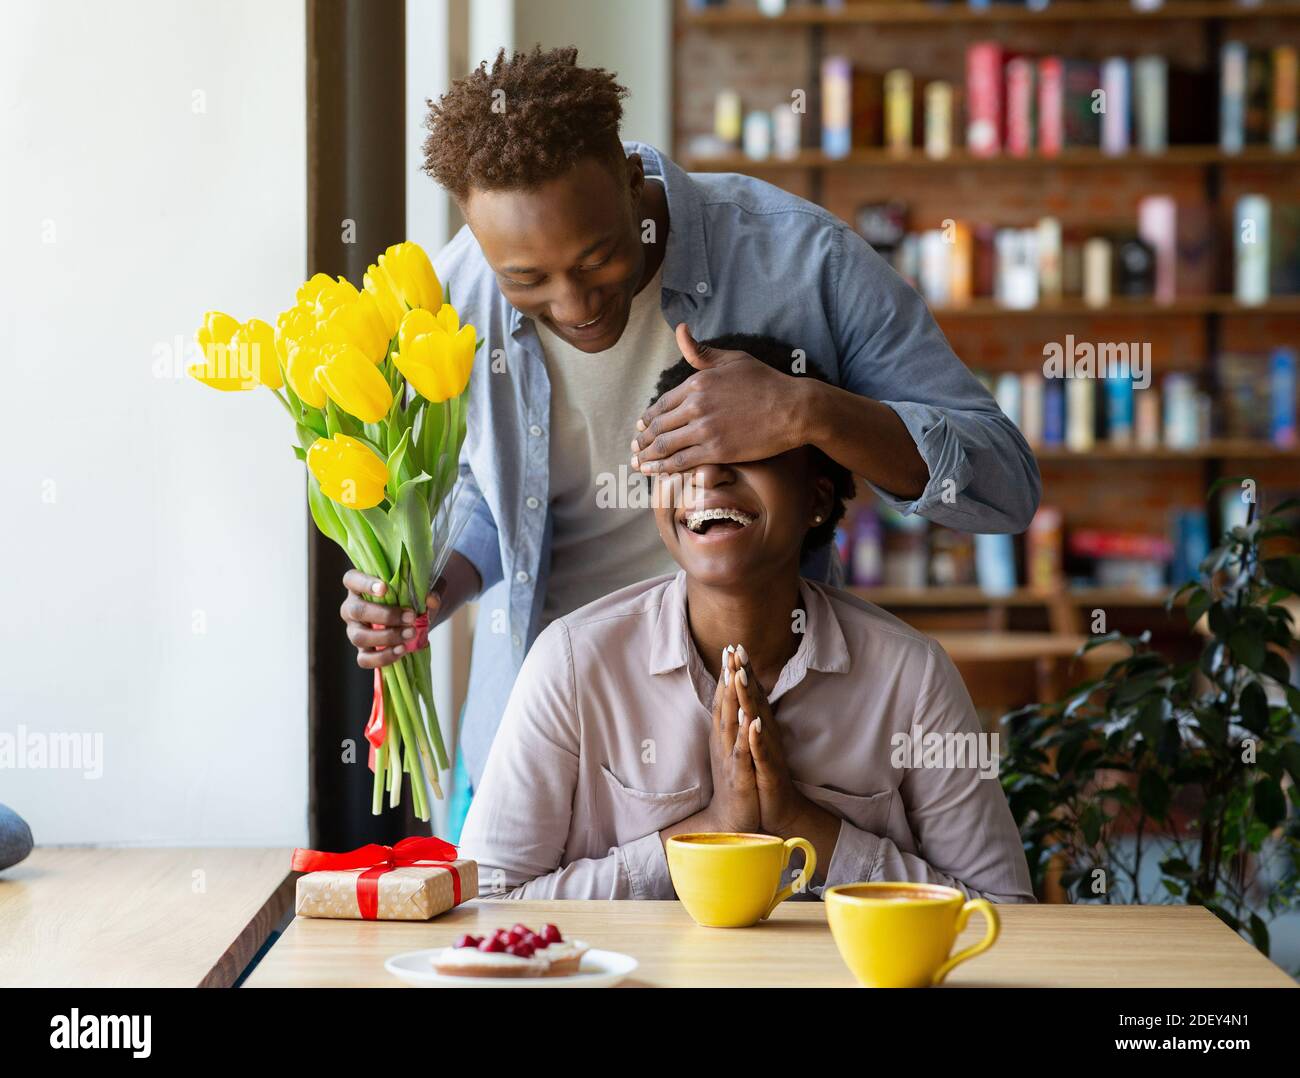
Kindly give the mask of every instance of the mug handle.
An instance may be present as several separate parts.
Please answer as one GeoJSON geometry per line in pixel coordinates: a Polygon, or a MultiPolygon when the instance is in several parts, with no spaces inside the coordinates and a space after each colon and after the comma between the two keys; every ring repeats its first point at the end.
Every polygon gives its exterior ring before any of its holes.
{"type": "Polygon", "coordinates": [[[811,843],[803,838],[790,838],[784,843],[785,849],[781,872],[783,876],[790,860],[791,852],[797,848],[805,852],[805,861],[797,878],[778,892],[761,919],[767,919],[777,906],[792,895],[797,887],[801,892],[809,887],[816,865],[816,852],[811,843]]]}
{"type": "Polygon", "coordinates": [[[992,946],[998,937],[1000,930],[1000,922],[993,905],[983,898],[967,901],[959,912],[956,924],[955,935],[959,935],[964,929],[972,913],[981,912],[986,920],[986,931],[982,940],[950,957],[942,964],[933,976],[932,985],[938,987],[955,966],[985,951],[992,946]]]}

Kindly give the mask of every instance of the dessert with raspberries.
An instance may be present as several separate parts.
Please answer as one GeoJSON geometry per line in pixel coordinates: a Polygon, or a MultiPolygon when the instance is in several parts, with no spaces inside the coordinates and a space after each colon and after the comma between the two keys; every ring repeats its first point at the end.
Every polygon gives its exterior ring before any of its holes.
{"type": "Polygon", "coordinates": [[[438,974],[454,976],[495,977],[534,977],[566,975],[578,972],[582,956],[589,948],[579,940],[566,941],[557,926],[548,923],[536,932],[520,922],[509,929],[499,929],[484,936],[465,934],[459,937],[453,946],[442,951],[432,961],[438,974]]]}

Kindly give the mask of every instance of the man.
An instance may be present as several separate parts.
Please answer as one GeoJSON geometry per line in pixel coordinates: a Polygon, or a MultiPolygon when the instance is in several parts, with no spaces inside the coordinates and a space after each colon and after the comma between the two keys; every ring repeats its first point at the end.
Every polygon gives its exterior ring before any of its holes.
{"type": "MultiPolygon", "coordinates": [[[[1022,532],[1037,508],[1041,485],[1035,460],[1021,435],[950,349],[922,300],[850,227],[821,208],[757,180],[739,175],[687,175],[653,147],[618,140],[624,89],[603,69],[582,69],[570,48],[504,56],[459,81],[429,111],[425,170],[455,198],[467,224],[434,262],[451,300],[485,340],[473,373],[463,475],[483,493],[430,602],[430,620],[442,619],[475,595],[481,598],[461,747],[471,783],[478,781],[514,679],[533,640],[548,622],[620,587],[672,570],[651,513],[633,495],[643,475],[763,459],[808,443],[870,483],[880,499],[899,510],[972,532],[1022,532]],[[789,341],[828,373],[834,385],[801,378],[797,384],[746,354],[699,348],[694,341],[734,332],[765,333],[789,341]],[[702,371],[647,410],[658,373],[683,356],[702,371]]],[[[365,669],[393,662],[413,636],[411,612],[366,601],[374,580],[352,571],[341,613],[365,669]]],[[[804,574],[826,580],[835,569],[829,546],[805,563],[804,574]]]]}

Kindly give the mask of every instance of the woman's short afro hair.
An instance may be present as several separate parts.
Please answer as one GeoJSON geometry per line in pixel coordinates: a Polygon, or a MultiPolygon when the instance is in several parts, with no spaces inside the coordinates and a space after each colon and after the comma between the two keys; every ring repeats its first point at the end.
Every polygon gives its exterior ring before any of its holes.
{"type": "Polygon", "coordinates": [[[625,160],[619,135],[623,99],[629,91],[603,68],[578,67],[576,47],[544,50],[538,45],[529,53],[514,53],[509,59],[501,48],[489,71],[485,60],[472,73],[458,80],[436,103],[430,100],[425,126],[430,132],[424,144],[424,171],[460,202],[473,189],[529,189],[565,173],[586,156],[595,156],[620,171],[625,160]]]}

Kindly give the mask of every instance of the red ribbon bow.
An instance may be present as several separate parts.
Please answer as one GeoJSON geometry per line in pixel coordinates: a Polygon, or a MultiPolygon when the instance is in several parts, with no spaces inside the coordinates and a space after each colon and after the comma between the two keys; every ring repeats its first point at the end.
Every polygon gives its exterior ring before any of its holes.
{"type": "MultiPolygon", "coordinates": [[[[384,745],[386,738],[386,725],[381,668],[376,668],[374,672],[373,686],[372,710],[364,731],[364,735],[369,744],[368,766],[371,771],[375,770],[375,751],[384,745]]],[[[427,613],[416,617],[412,625],[415,630],[415,637],[404,645],[408,653],[428,646],[428,629],[429,621],[427,613]]],[[[372,628],[383,629],[387,626],[372,624],[372,628]]]]}
{"type": "Polygon", "coordinates": [[[455,846],[438,837],[411,836],[401,840],[394,846],[371,844],[343,853],[334,853],[298,848],[294,850],[291,865],[293,871],[308,872],[337,870],[366,869],[358,876],[356,885],[359,910],[363,919],[378,919],[378,880],[384,874],[396,868],[423,865],[446,868],[451,875],[453,886],[453,904],[458,905],[462,901],[460,876],[454,864],[457,854],[455,846]]]}

